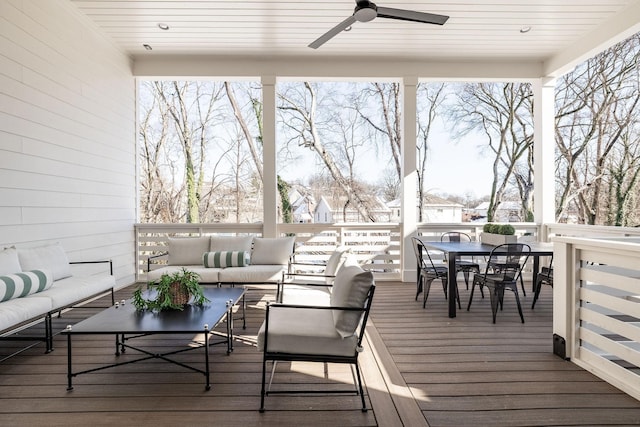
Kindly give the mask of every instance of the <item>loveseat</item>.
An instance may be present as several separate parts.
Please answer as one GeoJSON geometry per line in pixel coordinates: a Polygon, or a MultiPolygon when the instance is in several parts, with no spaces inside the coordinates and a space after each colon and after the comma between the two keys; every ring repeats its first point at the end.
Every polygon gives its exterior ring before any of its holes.
{"type": "Polygon", "coordinates": [[[287,272],[294,252],[295,237],[268,238],[249,236],[213,236],[168,238],[168,252],[156,256],[150,257],[147,269],[147,281],[156,281],[164,274],[171,274],[184,268],[199,274],[201,284],[239,284],[278,283],[282,280],[283,274],[287,272]]]}
{"type": "Polygon", "coordinates": [[[45,336],[39,339],[46,342],[46,352],[53,351],[53,334],[51,320],[51,315],[90,299],[110,292],[113,305],[115,280],[113,276],[111,261],[94,261],[70,262],[62,246],[58,244],[29,248],[6,248],[0,251],[0,338],[7,340],[20,339],[13,334],[34,322],[44,320],[45,324],[45,336]],[[72,264],[87,264],[89,263],[108,263],[110,267],[110,274],[82,275],[72,275],[72,264]]]}

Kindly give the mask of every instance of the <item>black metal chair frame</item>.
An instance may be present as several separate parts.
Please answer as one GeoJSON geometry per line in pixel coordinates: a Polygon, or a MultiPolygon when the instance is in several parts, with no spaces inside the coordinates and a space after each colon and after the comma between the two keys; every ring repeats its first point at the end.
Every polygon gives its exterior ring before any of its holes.
{"type": "MultiPolygon", "coordinates": [[[[423,292],[423,308],[425,308],[432,282],[437,279],[441,280],[445,297],[448,298],[448,267],[444,265],[438,266],[435,265],[428,251],[424,247],[420,239],[416,237],[412,237],[412,241],[417,260],[418,278],[416,300],[421,292],[423,292]],[[425,254],[429,261],[428,264],[425,259],[425,254]]],[[[456,299],[460,309],[460,301],[458,289],[456,283],[456,299]]]]}
{"type": "Polygon", "coordinates": [[[364,390],[358,360],[358,355],[363,350],[361,346],[375,289],[375,283],[369,289],[363,308],[345,307],[296,305],[275,303],[267,305],[265,323],[262,371],[261,400],[259,412],[265,412],[264,402],[265,396],[272,394],[309,394],[318,393],[355,394],[361,396],[362,412],[367,412],[364,390]],[[327,354],[323,355],[299,353],[268,352],[269,320],[270,311],[280,308],[299,308],[303,316],[302,310],[358,311],[362,313],[361,321],[356,331],[358,339],[354,354],[349,356],[327,354]],[[268,361],[296,361],[350,364],[355,370],[355,390],[281,390],[271,391],[266,388],[266,369],[268,361]]]}
{"type": "MultiPolygon", "coordinates": [[[[479,264],[472,260],[465,260],[458,258],[456,261],[456,273],[462,272],[465,280],[466,289],[469,290],[469,278],[471,271],[475,274],[480,274],[480,268],[479,264]]],[[[459,242],[464,240],[469,242],[472,241],[471,237],[467,234],[462,232],[450,231],[451,232],[446,232],[441,235],[441,241],[459,242]]]]}
{"type": "Polygon", "coordinates": [[[547,284],[553,287],[553,255],[550,261],[549,266],[543,266],[540,272],[538,272],[536,282],[534,285],[534,296],[531,308],[534,309],[536,303],[539,297],[542,285],[543,284],[547,284]]]}
{"type": "Polygon", "coordinates": [[[484,298],[483,287],[487,287],[489,291],[493,318],[493,323],[496,323],[496,317],[499,305],[501,311],[503,307],[504,293],[505,289],[511,290],[515,296],[518,310],[522,323],[525,323],[519,296],[518,291],[518,280],[521,278],[522,266],[525,265],[530,255],[531,249],[529,245],[522,243],[509,243],[497,246],[490,253],[486,268],[483,274],[474,276],[472,287],[467,309],[468,312],[472,303],[474,293],[476,286],[479,286],[482,296],[484,298]]]}

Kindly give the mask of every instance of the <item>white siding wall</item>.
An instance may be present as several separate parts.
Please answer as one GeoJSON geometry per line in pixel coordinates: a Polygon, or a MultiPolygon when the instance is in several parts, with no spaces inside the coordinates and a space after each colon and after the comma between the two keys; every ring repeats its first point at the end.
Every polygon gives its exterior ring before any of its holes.
{"type": "Polygon", "coordinates": [[[18,0],[1,0],[0,5],[0,247],[11,245],[27,247],[60,241],[72,261],[102,259],[112,259],[119,287],[134,281],[134,225],[136,218],[135,112],[135,82],[132,76],[130,60],[97,32],[91,24],[66,1],[18,0]]]}

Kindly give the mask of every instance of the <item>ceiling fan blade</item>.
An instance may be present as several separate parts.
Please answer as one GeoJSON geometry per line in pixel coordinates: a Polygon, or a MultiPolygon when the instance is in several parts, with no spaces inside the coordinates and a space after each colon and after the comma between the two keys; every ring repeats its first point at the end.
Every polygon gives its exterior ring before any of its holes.
{"type": "Polygon", "coordinates": [[[315,49],[321,46],[335,36],[356,22],[356,18],[352,15],[330,30],[308,45],[308,47],[315,49]]]}
{"type": "Polygon", "coordinates": [[[384,7],[377,7],[377,17],[395,19],[432,24],[443,25],[449,18],[449,16],[421,12],[408,10],[384,7]]]}

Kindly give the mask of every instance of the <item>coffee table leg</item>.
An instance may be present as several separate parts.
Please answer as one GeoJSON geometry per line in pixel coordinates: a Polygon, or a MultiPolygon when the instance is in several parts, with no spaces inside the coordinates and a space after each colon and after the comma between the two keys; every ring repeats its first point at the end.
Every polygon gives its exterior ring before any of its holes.
{"type": "Polygon", "coordinates": [[[208,326],[207,328],[205,324],[204,333],[204,337],[205,343],[204,341],[205,355],[205,370],[206,384],[205,388],[206,390],[210,390],[211,386],[210,385],[210,380],[209,357],[209,331],[208,326]]]}
{"type": "Polygon", "coordinates": [[[67,349],[68,359],[67,363],[68,373],[68,385],[67,390],[69,391],[73,390],[72,381],[72,351],[71,334],[67,334],[67,349]]]}

